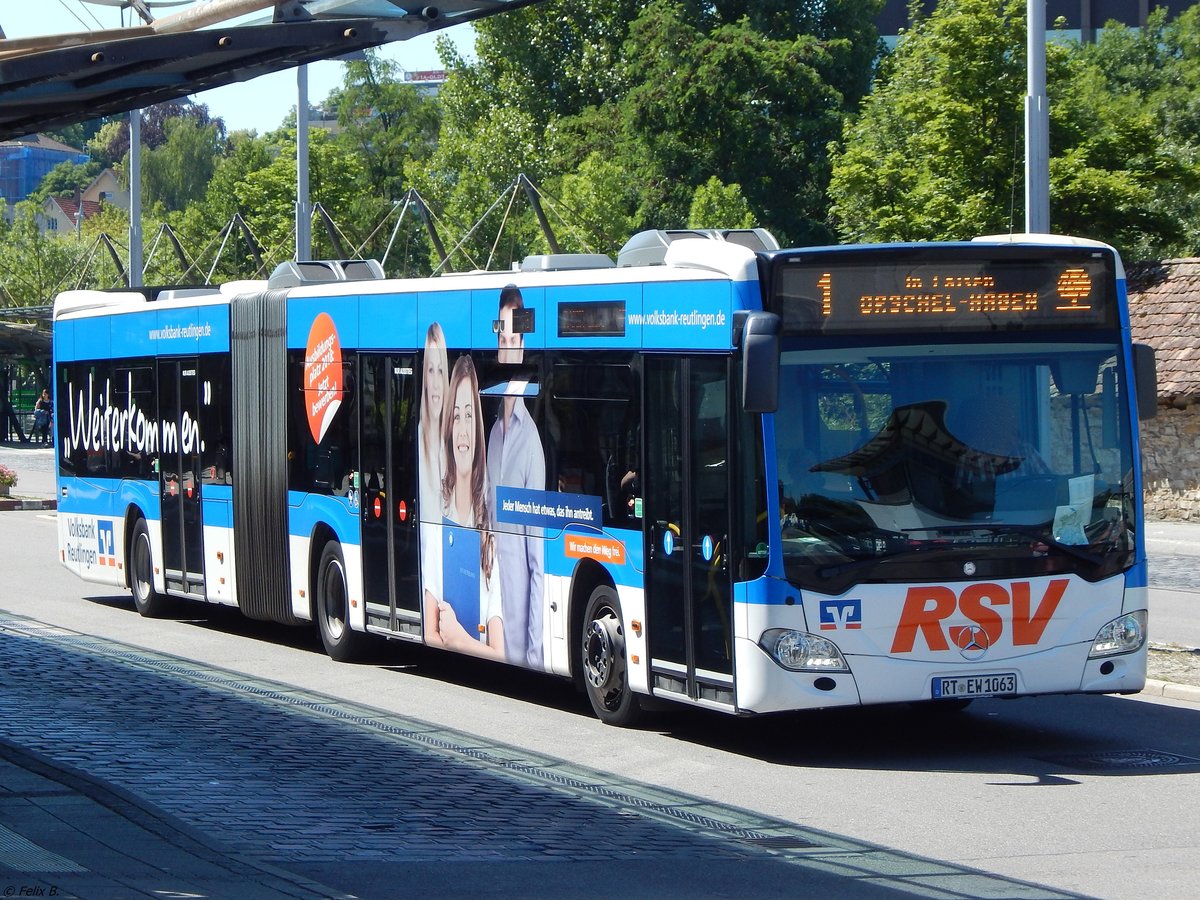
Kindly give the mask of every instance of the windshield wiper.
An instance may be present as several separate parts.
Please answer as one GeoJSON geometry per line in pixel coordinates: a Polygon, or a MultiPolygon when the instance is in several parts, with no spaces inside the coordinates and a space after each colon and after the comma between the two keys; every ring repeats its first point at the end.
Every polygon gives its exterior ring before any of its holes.
{"type": "Polygon", "coordinates": [[[937,526],[933,528],[906,529],[906,531],[936,531],[940,533],[961,533],[981,531],[997,534],[1011,534],[1023,536],[1046,546],[1074,559],[1093,565],[1100,565],[1104,559],[1095,553],[1080,549],[1081,545],[1072,545],[1059,542],[1048,533],[1031,526],[999,523],[978,523],[969,525],[953,526],[937,526]]]}
{"type": "MultiPolygon", "coordinates": [[[[942,535],[967,533],[981,531],[996,534],[1009,534],[1020,535],[1071,558],[1095,567],[1103,563],[1102,557],[1073,545],[1061,543],[1046,533],[1029,526],[1001,524],[972,524],[968,525],[904,529],[905,533],[919,531],[935,531],[942,535]]],[[[815,573],[821,578],[831,578],[854,570],[884,563],[889,563],[939,551],[967,551],[993,545],[986,543],[971,544],[950,542],[937,538],[924,539],[907,549],[865,557],[861,557],[821,567],[815,573]]]]}
{"type": "Polygon", "coordinates": [[[924,542],[905,550],[853,559],[821,567],[815,571],[817,576],[823,579],[839,575],[860,568],[885,562],[890,562],[941,550],[948,549],[943,542],[924,542]]]}

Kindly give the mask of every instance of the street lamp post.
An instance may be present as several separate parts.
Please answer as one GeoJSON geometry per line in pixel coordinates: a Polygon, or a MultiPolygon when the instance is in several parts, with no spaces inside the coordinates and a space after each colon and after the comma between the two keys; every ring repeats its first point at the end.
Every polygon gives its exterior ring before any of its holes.
{"type": "Polygon", "coordinates": [[[1027,233],[1048,233],[1050,229],[1049,200],[1049,108],[1046,90],[1046,0],[1027,0],[1027,94],[1025,100],[1025,208],[1027,233]]]}
{"type": "Polygon", "coordinates": [[[309,192],[309,120],[307,65],[300,65],[297,69],[297,197],[295,210],[296,220],[296,262],[303,261],[311,259],[311,226],[312,210],[309,192]]]}
{"type": "Polygon", "coordinates": [[[130,111],[130,198],[128,287],[140,287],[143,279],[141,201],[141,108],[130,111]]]}

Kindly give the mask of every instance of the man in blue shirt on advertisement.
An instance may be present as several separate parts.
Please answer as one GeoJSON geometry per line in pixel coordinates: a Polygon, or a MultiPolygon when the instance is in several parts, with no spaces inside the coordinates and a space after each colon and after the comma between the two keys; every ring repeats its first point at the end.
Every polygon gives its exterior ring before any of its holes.
{"type": "MultiPolygon", "coordinates": [[[[541,527],[505,522],[496,502],[495,489],[499,487],[541,493],[545,488],[545,459],[538,429],[523,400],[524,382],[511,381],[502,399],[500,414],[491,430],[487,452],[487,470],[493,493],[491,508],[496,530],[505,641],[505,656],[508,661],[539,669],[543,669],[543,562],[542,531],[541,527]]],[[[518,366],[523,362],[525,328],[518,326],[525,317],[523,296],[515,285],[509,285],[501,291],[497,324],[498,346],[497,360],[500,364],[518,366]]]]}

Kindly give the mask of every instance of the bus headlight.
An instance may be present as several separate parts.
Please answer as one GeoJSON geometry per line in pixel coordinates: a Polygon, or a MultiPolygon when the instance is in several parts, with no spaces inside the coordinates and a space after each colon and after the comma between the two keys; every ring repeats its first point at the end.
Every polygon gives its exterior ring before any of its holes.
{"type": "Polygon", "coordinates": [[[1142,647],[1146,639],[1147,611],[1140,610],[1119,617],[1105,624],[1097,633],[1088,657],[1093,658],[1134,652],[1142,647]]]}
{"type": "Polygon", "coordinates": [[[849,672],[849,667],[837,646],[827,639],[813,634],[787,629],[770,629],[762,634],[759,644],[780,665],[786,669],[798,671],[849,672]]]}

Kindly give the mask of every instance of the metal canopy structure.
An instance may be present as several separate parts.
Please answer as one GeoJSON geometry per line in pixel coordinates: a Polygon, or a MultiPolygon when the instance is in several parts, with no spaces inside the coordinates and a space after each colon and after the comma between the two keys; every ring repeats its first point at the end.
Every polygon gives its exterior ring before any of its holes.
{"type": "Polygon", "coordinates": [[[448,0],[436,6],[405,0],[214,0],[143,26],[70,35],[0,40],[0,141],[52,128],[144,107],[258,76],[424,34],[532,4],[540,0],[448,0]],[[271,20],[239,25],[210,21],[223,8],[240,17],[249,9],[265,10],[271,20]]]}
{"type": "MultiPolygon", "coordinates": [[[[7,322],[0,318],[0,358],[11,356],[15,358],[43,361],[50,360],[52,342],[50,332],[31,324],[7,322]]],[[[30,318],[49,319],[49,310],[40,309],[27,311],[30,318]]]]}

